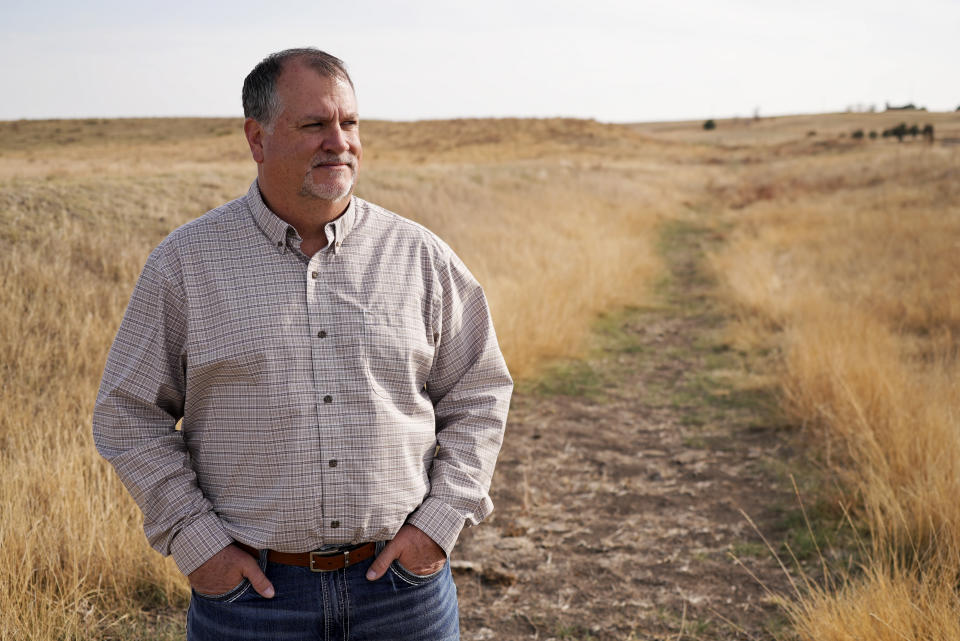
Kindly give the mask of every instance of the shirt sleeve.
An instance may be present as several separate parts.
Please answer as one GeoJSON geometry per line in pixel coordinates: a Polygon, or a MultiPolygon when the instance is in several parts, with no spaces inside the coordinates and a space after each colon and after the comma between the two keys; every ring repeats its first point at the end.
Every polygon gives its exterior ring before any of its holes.
{"type": "Polygon", "coordinates": [[[100,454],[111,463],[144,515],[144,530],[151,545],[164,555],[172,554],[181,572],[187,575],[232,541],[211,505],[200,490],[182,434],[176,427],[184,409],[187,328],[186,301],[181,280],[171,276],[162,244],[150,257],[138,281],[109,354],[96,402],[93,419],[93,439],[100,454]]]}
{"type": "Polygon", "coordinates": [[[421,505],[408,517],[407,522],[422,530],[449,555],[463,527],[477,524],[491,513],[493,505],[488,493],[497,456],[502,443],[513,384],[497,342],[487,301],[480,285],[461,261],[451,252],[448,262],[440,272],[442,299],[439,319],[435,320],[435,330],[438,326],[433,367],[427,381],[427,390],[435,406],[438,449],[429,472],[430,492],[421,505]]]}

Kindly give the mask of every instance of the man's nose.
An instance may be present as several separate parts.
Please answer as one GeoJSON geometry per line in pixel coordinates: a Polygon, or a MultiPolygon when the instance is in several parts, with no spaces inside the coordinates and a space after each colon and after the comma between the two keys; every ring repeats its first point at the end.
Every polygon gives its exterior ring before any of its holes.
{"type": "Polygon", "coordinates": [[[329,129],[328,135],[324,137],[323,144],[323,150],[339,154],[349,150],[350,146],[344,132],[339,125],[335,125],[329,129]]]}

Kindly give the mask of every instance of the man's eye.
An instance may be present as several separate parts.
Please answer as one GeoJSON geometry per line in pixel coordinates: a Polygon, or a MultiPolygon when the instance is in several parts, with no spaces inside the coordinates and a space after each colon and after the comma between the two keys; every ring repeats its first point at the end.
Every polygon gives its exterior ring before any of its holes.
{"type": "Polygon", "coordinates": [[[345,127],[350,128],[358,126],[358,121],[354,120],[349,120],[341,123],[341,127],[345,127]]]}

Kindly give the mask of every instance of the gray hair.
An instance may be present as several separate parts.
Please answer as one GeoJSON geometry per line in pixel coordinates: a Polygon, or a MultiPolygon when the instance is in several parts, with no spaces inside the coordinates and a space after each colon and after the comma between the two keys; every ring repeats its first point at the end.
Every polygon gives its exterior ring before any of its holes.
{"type": "Polygon", "coordinates": [[[288,49],[271,54],[262,60],[245,78],[242,90],[242,102],[245,117],[252,118],[266,126],[271,126],[280,109],[280,101],[276,89],[276,83],[287,62],[293,59],[300,60],[323,77],[344,79],[353,89],[353,84],[342,60],[313,47],[288,49]]]}

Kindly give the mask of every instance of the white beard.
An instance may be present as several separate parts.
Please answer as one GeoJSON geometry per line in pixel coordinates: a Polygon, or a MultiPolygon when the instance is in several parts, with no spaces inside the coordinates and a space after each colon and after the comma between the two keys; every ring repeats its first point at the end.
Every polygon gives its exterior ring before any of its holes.
{"type": "Polygon", "coordinates": [[[355,185],[357,177],[357,166],[356,159],[352,158],[349,166],[350,172],[350,180],[340,179],[333,183],[328,182],[322,183],[314,182],[312,170],[305,175],[300,191],[300,196],[315,198],[320,200],[333,201],[341,200],[349,195],[353,189],[355,185]]]}

